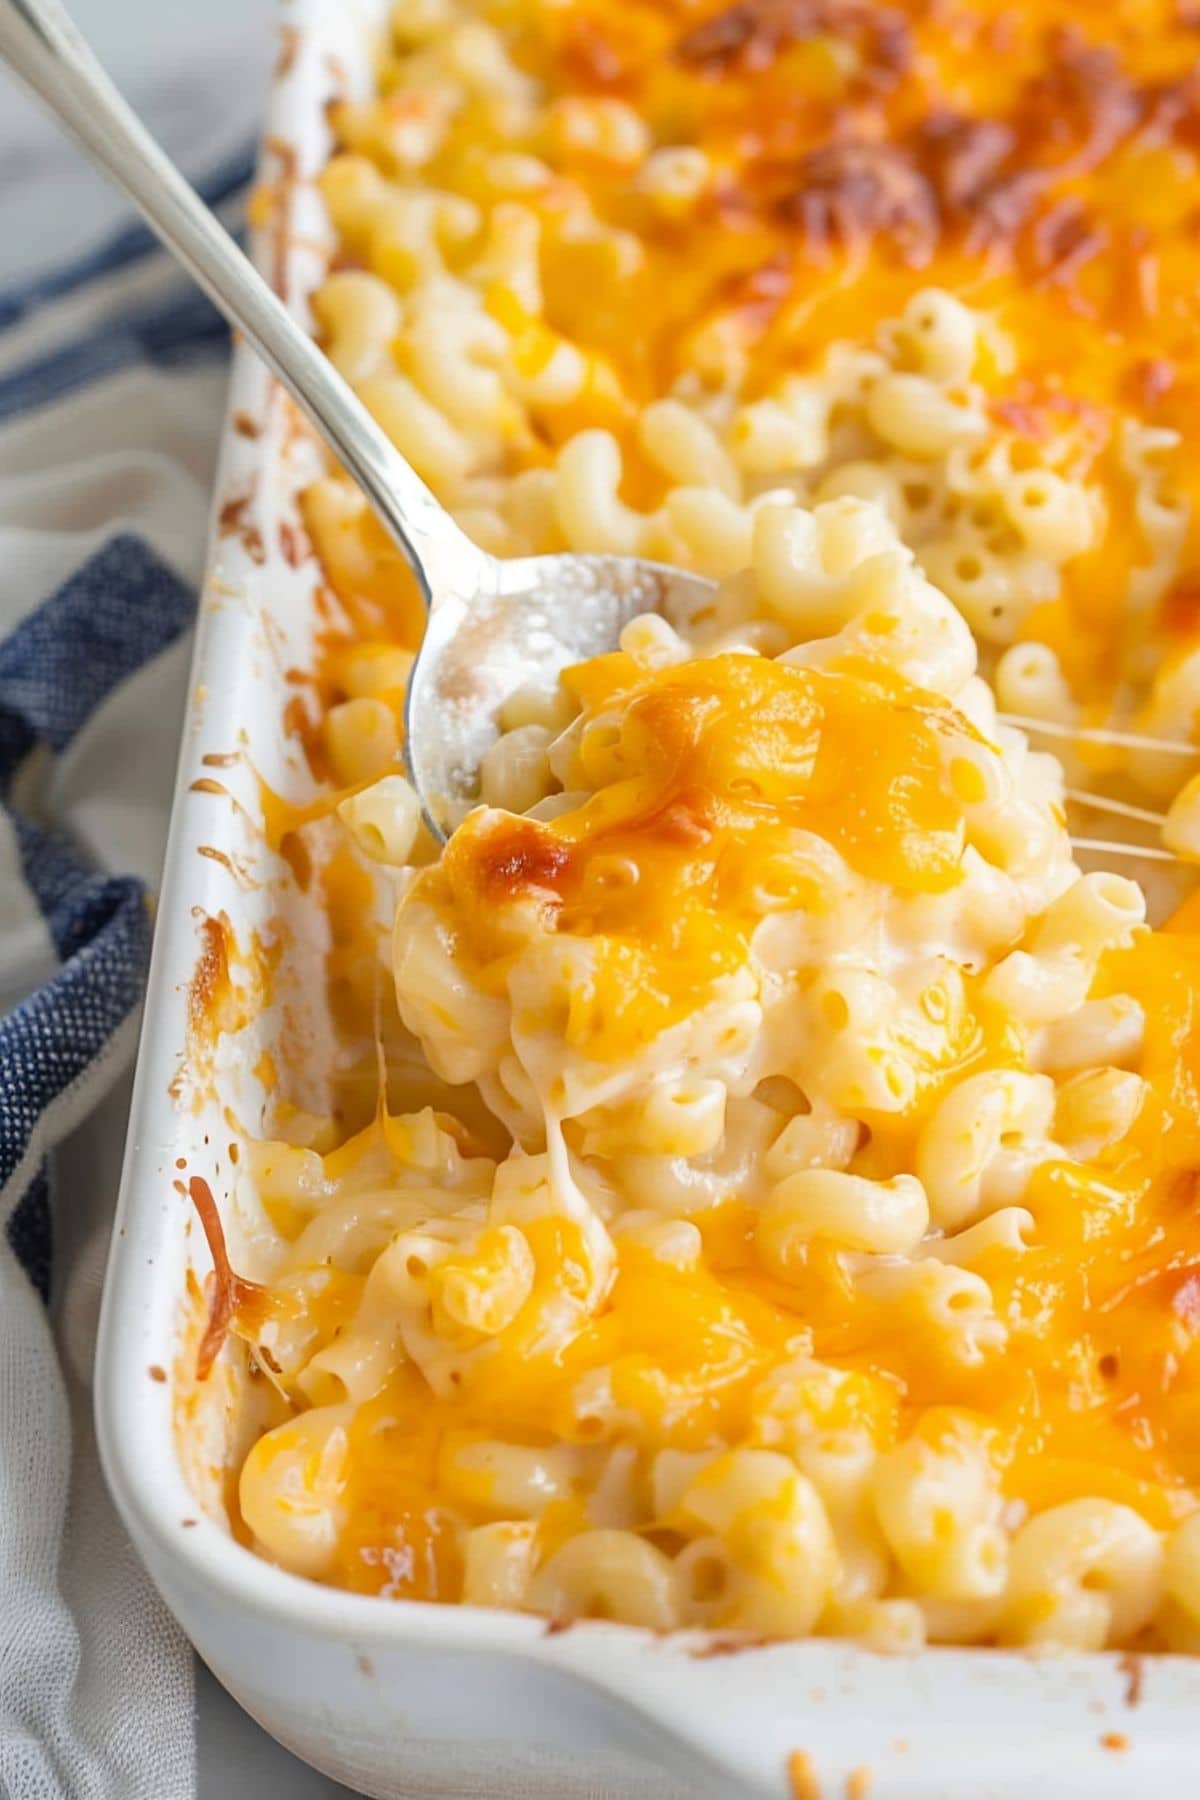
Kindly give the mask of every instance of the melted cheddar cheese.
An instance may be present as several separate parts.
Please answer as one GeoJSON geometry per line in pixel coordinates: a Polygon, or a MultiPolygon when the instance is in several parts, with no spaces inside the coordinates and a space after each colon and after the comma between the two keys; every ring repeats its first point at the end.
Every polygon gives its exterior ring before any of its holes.
{"type": "MultiPolygon", "coordinates": [[[[1101,548],[1071,567],[1062,597],[1035,612],[1026,629],[1060,652],[1081,700],[1109,702],[1146,627],[1124,607],[1130,576],[1147,554],[1119,444],[1121,418],[1131,414],[1190,439],[1200,394],[1200,256],[1194,226],[1200,135],[1200,24],[1176,0],[1122,0],[1099,11],[1086,0],[1040,0],[1017,8],[991,1],[739,0],[631,0],[601,8],[577,2],[563,7],[482,9],[511,42],[515,64],[559,97],[533,131],[506,139],[554,172],[520,199],[538,215],[547,243],[544,315],[535,320],[500,281],[488,304],[511,325],[526,317],[527,358],[547,360],[562,335],[588,348],[596,369],[580,395],[537,409],[533,433],[516,433],[503,453],[509,470],[536,467],[577,432],[603,426],[623,442],[630,500],[661,492],[661,474],[645,462],[634,431],[640,408],[681,381],[735,382],[746,397],[766,392],[781,374],[812,366],[834,340],[867,341],[919,291],[944,287],[996,321],[1013,350],[979,375],[1033,463],[1049,444],[1102,491],[1109,521],[1101,548]],[[712,172],[700,198],[672,201],[633,177],[638,149],[575,118],[577,102],[618,107],[644,124],[648,143],[701,151],[712,172]],[[576,197],[609,232],[581,230],[573,223],[576,197]]],[[[423,182],[480,203],[493,197],[484,145],[495,128],[469,112],[422,169],[423,182]]],[[[368,525],[373,553],[349,586],[382,597],[407,585],[383,539],[368,525]]],[[[391,176],[406,173],[385,127],[343,109],[350,147],[373,154],[391,176]]],[[[1195,457],[1169,457],[1169,489],[1196,516],[1195,457]]],[[[1176,643],[1187,602],[1164,600],[1158,641],[1176,643]]],[[[1190,535],[1179,588],[1189,592],[1197,549],[1190,535]]],[[[410,103],[406,88],[395,91],[396,116],[410,103]]],[[[366,241],[347,248],[370,266],[366,241]]]]}
{"type": "MultiPolygon", "coordinates": [[[[422,829],[410,843],[391,948],[397,996],[378,991],[385,944],[363,842],[322,845],[310,828],[399,770],[404,682],[422,624],[414,584],[353,492],[335,475],[305,496],[306,521],[331,592],[303,737],[315,786],[309,806],[266,800],[268,836],[332,921],[324,974],[336,1039],[335,1122],[301,1121],[245,1160],[273,1230],[269,1303],[237,1321],[273,1375],[270,1417],[241,1474],[239,1530],[286,1567],[360,1592],[782,1634],[1200,1649],[1200,1597],[1183,1577],[1200,1502],[1200,941],[1194,901],[1153,932],[1131,882],[1075,865],[1063,771],[996,715],[1006,659],[1024,643],[1051,652],[1046,724],[1121,723],[1188,745],[1200,706],[1195,420],[1200,393],[1200,14],[1174,0],[734,0],[429,0],[394,15],[375,97],[330,109],[342,149],[322,179],[341,247],[316,309],[330,353],[464,526],[500,553],[593,547],[684,561],[718,581],[711,610],[567,671],[521,723],[543,786],[532,807],[487,798],[441,852],[422,829]],[[1058,1520],[1073,1561],[1050,1558],[1033,1528],[1058,1520]],[[1071,501],[1059,551],[1034,515],[1071,501]]],[[[1188,766],[1097,744],[1070,747],[1068,785],[1167,804],[1188,766]]]]}
{"type": "MultiPolygon", "coordinates": [[[[761,657],[723,656],[646,676],[621,652],[567,673],[566,686],[587,697],[577,754],[581,784],[597,790],[585,806],[556,823],[478,813],[456,835],[430,884],[444,885],[451,904],[469,919],[462,950],[488,960],[503,950],[504,906],[525,901],[553,914],[553,929],[589,938],[597,958],[594,981],[572,1001],[566,1041],[586,1039],[612,1059],[626,1056],[701,1005],[708,986],[745,960],[753,929],[766,909],[819,909],[828,904],[821,885],[788,853],[795,833],[811,833],[832,844],[852,869],[904,891],[941,891],[957,882],[965,828],[946,770],[974,766],[954,756],[954,745],[976,735],[939,697],[905,688],[875,669],[832,672],[789,668],[761,657]]],[[[502,953],[492,979],[504,977],[502,953]]]]}

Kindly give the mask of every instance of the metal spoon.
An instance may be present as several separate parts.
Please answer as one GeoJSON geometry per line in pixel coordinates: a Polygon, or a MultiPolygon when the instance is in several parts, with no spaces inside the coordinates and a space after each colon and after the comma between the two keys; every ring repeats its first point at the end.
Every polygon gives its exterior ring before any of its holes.
{"type": "Polygon", "coordinates": [[[477,799],[481,758],[497,734],[497,712],[514,690],[526,684],[546,685],[567,664],[610,649],[629,618],[708,589],[700,578],[628,557],[563,555],[497,560],[465,536],[126,105],[57,0],[0,0],[0,55],[136,205],[159,238],[264,359],[356,482],[413,567],[429,607],[428,627],[411,676],[407,700],[406,752],[410,773],[432,830],[443,839],[477,799]]]}

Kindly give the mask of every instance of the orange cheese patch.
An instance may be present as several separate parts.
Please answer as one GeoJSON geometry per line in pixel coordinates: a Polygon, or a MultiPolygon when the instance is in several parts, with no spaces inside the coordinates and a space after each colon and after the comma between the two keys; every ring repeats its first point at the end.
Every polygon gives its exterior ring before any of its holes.
{"type": "Polygon", "coordinates": [[[854,871],[908,892],[938,892],[956,884],[964,838],[963,808],[950,773],[956,749],[980,742],[972,727],[946,703],[868,664],[840,673],[792,668],[763,657],[730,654],[646,675],[618,654],[567,676],[588,700],[578,751],[582,775],[597,791],[576,811],[548,824],[504,814],[477,814],[455,835],[439,868],[422,877],[422,891],[445,895],[457,920],[466,920],[462,950],[481,965],[499,959],[480,979],[503,977],[504,906],[533,900],[556,930],[589,938],[596,974],[566,1032],[617,1058],[702,1004],[713,983],[744,963],[754,927],[770,910],[829,907],[823,871],[797,851],[798,833],[831,843],[854,871]]]}
{"type": "MultiPolygon", "coordinates": [[[[518,204],[537,216],[541,314],[499,276],[485,294],[521,382],[534,385],[568,344],[586,369],[568,400],[541,391],[520,430],[499,433],[481,484],[547,468],[577,431],[610,430],[622,449],[622,501],[649,510],[673,483],[637,437],[639,409],[664,394],[762,396],[845,340],[862,348],[924,288],[943,287],[989,321],[970,373],[1010,443],[1013,470],[1049,466],[1089,484],[1104,520],[1100,546],[1065,565],[1061,594],[1032,608],[1021,631],[1052,646],[1085,712],[1103,715],[1126,678],[1200,642],[1200,232],[1200,10],[1172,0],[583,0],[518,11],[499,0],[480,8],[554,103],[502,133],[480,98],[468,103],[475,141],[452,129],[419,170],[423,185],[491,208],[496,154],[527,158],[518,204]],[[1156,609],[1130,607],[1131,578],[1154,559],[1141,476],[1129,464],[1129,419],[1180,434],[1156,448],[1157,507],[1193,511],[1178,582],[1156,609]],[[705,174],[695,194],[650,178],[646,150],[701,152],[705,174]],[[580,97],[607,107],[608,130],[571,111],[580,97]],[[642,123],[642,149],[627,150],[621,119],[642,123]],[[579,226],[583,213],[627,238],[579,226]]],[[[1022,1201],[1034,1219],[1024,1249],[995,1245],[976,1261],[1009,1344],[975,1363],[951,1358],[928,1310],[862,1283],[827,1239],[804,1244],[786,1283],[768,1274],[754,1246],[755,1208],[739,1193],[700,1218],[700,1261],[675,1268],[626,1242],[598,1313],[588,1316],[589,1251],[573,1220],[523,1224],[535,1270],[528,1297],[442,1396],[406,1361],[349,1426],[343,1530],[330,1580],[386,1595],[453,1600],[462,1592],[459,1528],[505,1517],[486,1472],[466,1478],[452,1451],[498,1439],[525,1449],[595,1449],[604,1426],[579,1408],[580,1384],[606,1372],[625,1438],[646,1452],[744,1442],[761,1422],[763,1377],[804,1353],[843,1373],[821,1427],[867,1429],[881,1450],[959,1407],[987,1422],[1006,1497],[1036,1511],[1084,1494],[1126,1502],[1163,1530],[1191,1509],[1200,1485],[1200,940],[1194,908],[1104,963],[1094,993],[1133,994],[1145,1009],[1147,1100],[1128,1135],[1087,1161],[1041,1163],[1022,1201]],[[549,1306],[578,1310],[566,1343],[541,1330],[549,1306]]],[[[819,866],[796,851],[803,833],[835,849],[854,873],[906,896],[943,894],[958,882],[980,738],[951,706],[865,663],[831,673],[733,654],[648,674],[619,652],[567,673],[584,718],[574,750],[586,802],[552,822],[478,813],[411,890],[439,906],[465,972],[489,995],[503,991],[516,916],[589,943],[589,976],[553,1024],[569,1048],[629,1060],[743,967],[763,913],[828,906],[819,866]]],[[[400,648],[420,640],[422,606],[403,561],[351,495],[305,513],[330,589],[315,711],[366,696],[401,714],[400,648]]],[[[333,924],[325,977],[344,1060],[371,1042],[379,963],[370,883],[352,854],[340,851],[315,872],[333,924]]],[[[921,1073],[912,1115],[870,1124],[855,1167],[883,1179],[911,1165],[917,1118],[968,1067],[1024,1067],[1023,1041],[965,979],[960,1018],[921,1073]]],[[[308,808],[269,807],[270,836],[308,882],[307,830],[337,798],[325,792],[308,808]]],[[[332,1273],[312,1322],[323,1341],[347,1329],[366,1278],[332,1273]]],[[[537,1529],[544,1550],[590,1523],[583,1491],[549,1503],[537,1529]]],[[[440,251],[451,274],[467,269],[481,245],[448,232],[440,251]]],[[[318,784],[328,776],[320,734],[297,717],[318,784]]],[[[388,179],[414,180],[380,141],[376,159],[388,179]]],[[[548,505],[547,545],[563,531],[548,505]]]]}

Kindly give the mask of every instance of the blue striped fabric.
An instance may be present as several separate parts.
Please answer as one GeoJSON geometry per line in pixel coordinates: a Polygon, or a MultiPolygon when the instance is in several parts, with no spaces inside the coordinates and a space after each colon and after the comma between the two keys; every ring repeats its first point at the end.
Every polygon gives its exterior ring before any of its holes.
{"type": "MultiPolygon", "coordinates": [[[[20,773],[33,753],[63,754],[106,698],[190,627],[196,596],[142,539],[123,531],[112,537],[0,642],[0,800],[27,890],[33,896],[59,961],[53,977],[0,1018],[0,1224],[29,1279],[45,1298],[51,1291],[53,1266],[44,1120],[91,1068],[141,1000],[151,941],[149,898],[137,877],[97,871],[65,836],[19,810],[20,773]]],[[[209,302],[181,278],[153,303],[92,309],[86,332],[0,374],[0,420],[13,420],[138,365],[169,368],[227,355],[228,329],[209,302]]],[[[72,264],[0,294],[0,359],[6,333],[32,313],[152,257],[165,262],[143,227],[128,227],[72,264]]],[[[211,203],[229,202],[239,194],[252,170],[245,152],[215,173],[204,189],[211,203]]]]}
{"type": "MultiPolygon", "coordinates": [[[[61,299],[156,252],[156,241],[147,227],[139,223],[124,226],[99,245],[63,267],[43,272],[0,290],[0,332],[38,308],[61,299]]],[[[239,149],[204,181],[197,184],[197,190],[209,205],[217,209],[238,198],[253,176],[256,148],[251,144],[239,149]]]]}
{"type": "Polygon", "coordinates": [[[27,750],[41,740],[57,753],[63,751],[114,687],[168,645],[188,623],[194,602],[178,580],[138,538],[125,533],[115,537],[0,644],[0,798],[7,793],[16,766],[11,750],[5,759],[5,744],[27,750]]]}
{"type": "Polygon", "coordinates": [[[226,355],[229,330],[220,314],[199,290],[176,293],[164,304],[128,313],[103,323],[86,336],[0,378],[0,422],[67,396],[76,390],[135,365],[176,366],[203,357],[226,355]]]}
{"type": "MultiPolygon", "coordinates": [[[[26,884],[36,899],[61,963],[52,979],[0,1020],[0,1193],[21,1170],[41,1118],[87,1070],[141,999],[151,937],[150,916],[142,884],[132,877],[102,875],[88,868],[66,838],[31,821],[9,805],[13,782],[25,754],[39,743],[62,751],[93,710],[117,684],[186,629],[194,613],[194,597],[139,539],[118,535],[0,646],[0,796],[8,810],[26,884]]],[[[40,1160],[17,1195],[7,1225],[8,1240],[36,1286],[48,1297],[50,1276],[50,1232],[46,1170],[40,1160]]]]}

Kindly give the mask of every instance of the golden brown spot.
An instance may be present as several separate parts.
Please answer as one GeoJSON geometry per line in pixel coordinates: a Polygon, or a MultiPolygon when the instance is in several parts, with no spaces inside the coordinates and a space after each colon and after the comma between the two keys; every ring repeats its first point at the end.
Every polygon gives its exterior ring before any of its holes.
{"type": "Polygon", "coordinates": [[[859,80],[869,86],[891,86],[908,66],[912,52],[910,27],[901,13],[866,0],[740,0],[689,31],[677,45],[676,58],[713,79],[761,74],[792,46],[818,37],[833,38],[849,43],[857,53],[859,80]]]}
{"type": "Polygon", "coordinates": [[[312,548],[306,534],[298,527],[287,519],[279,522],[278,530],[281,553],[288,566],[294,569],[298,567],[312,555],[312,548]]]}
{"type": "Polygon", "coordinates": [[[229,498],[220,507],[217,521],[218,529],[222,535],[233,535],[241,530],[245,512],[251,502],[253,496],[252,490],[229,498]]]}
{"type": "MultiPolygon", "coordinates": [[[[718,292],[718,302],[722,309],[738,313],[747,325],[761,329],[771,322],[791,294],[794,279],[790,258],[780,254],[747,273],[730,277],[718,292]]],[[[718,192],[714,200],[719,211],[722,207],[722,201],[739,200],[736,194],[718,192]]]]}
{"type": "Polygon", "coordinates": [[[811,1758],[807,1752],[798,1749],[791,1752],[787,1760],[787,1774],[791,1800],[822,1800],[822,1791],[811,1758]]]}
{"type": "Polygon", "coordinates": [[[312,857],[300,834],[295,831],[287,831],[279,843],[279,852],[290,869],[300,891],[308,891],[312,878],[312,857]]]}
{"type": "Polygon", "coordinates": [[[260,528],[246,516],[254,500],[254,490],[252,485],[244,494],[230,497],[222,506],[218,514],[218,530],[222,536],[235,536],[252,562],[260,567],[266,560],[266,551],[260,528]]]}
{"type": "Polygon", "coordinates": [[[501,824],[483,835],[477,853],[477,876],[482,894],[492,903],[501,904],[531,895],[554,902],[560,901],[572,860],[570,849],[535,820],[505,816],[501,824]]]}
{"type": "Polygon", "coordinates": [[[208,1322],[197,1353],[196,1374],[198,1381],[206,1378],[223,1346],[231,1324],[236,1317],[240,1324],[249,1326],[251,1313],[259,1317],[270,1308],[269,1292],[258,1283],[245,1280],[234,1272],[229,1261],[222,1223],[208,1182],[200,1177],[192,1177],[188,1184],[188,1192],[202,1225],[213,1262],[214,1278],[208,1322]]]}
{"type": "Polygon", "coordinates": [[[1172,585],[1160,603],[1159,614],[1159,626],[1168,637],[1189,641],[1200,631],[1200,571],[1193,570],[1186,573],[1172,585]]]}
{"type": "Polygon", "coordinates": [[[712,1636],[689,1652],[693,1660],[709,1660],[735,1656],[745,1652],[769,1646],[772,1640],[751,1635],[738,1636],[723,1634],[712,1636]]]}
{"type": "Polygon", "coordinates": [[[1135,1653],[1127,1652],[1120,1657],[1118,1665],[1126,1677],[1125,1703],[1132,1708],[1140,1704],[1143,1697],[1145,1678],[1145,1666],[1143,1657],[1135,1653]]]}
{"type": "Polygon", "coordinates": [[[693,848],[704,845],[712,839],[714,826],[709,813],[709,797],[701,790],[688,792],[668,802],[656,816],[652,815],[646,821],[646,829],[665,842],[693,848]]]}
{"type": "Polygon", "coordinates": [[[192,1032],[205,1028],[216,1018],[229,998],[231,989],[230,957],[233,940],[232,926],[224,912],[214,918],[198,910],[196,914],[201,941],[201,949],[189,988],[189,1021],[192,1032]]]}
{"type": "Polygon", "coordinates": [[[860,251],[872,238],[886,237],[903,260],[919,266],[931,259],[940,227],[937,195],[930,180],[901,148],[881,142],[853,141],[815,149],[803,157],[796,171],[796,185],[780,199],[777,215],[782,222],[799,228],[810,250],[823,256],[837,247],[860,251]]]}

